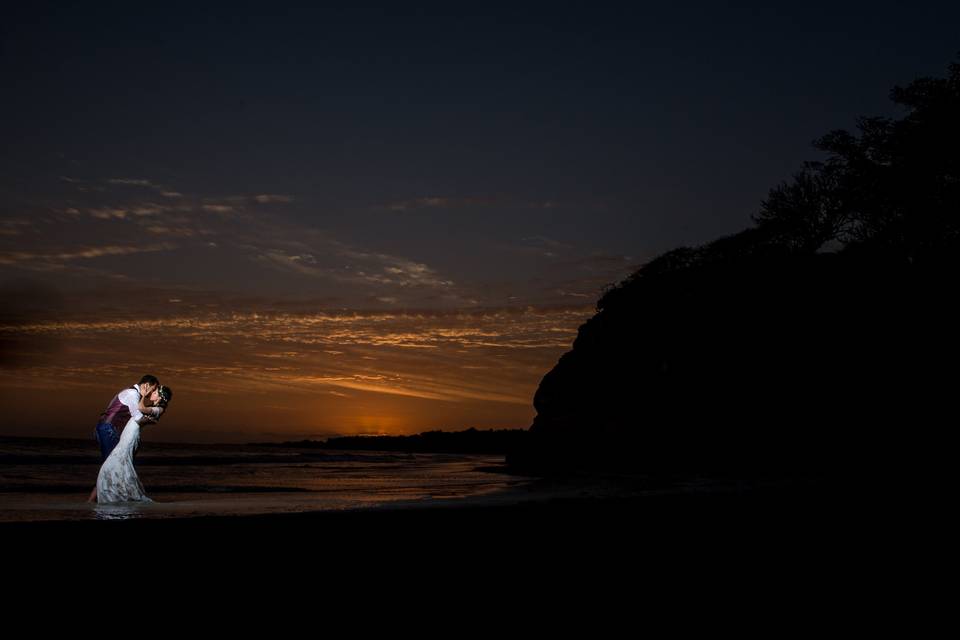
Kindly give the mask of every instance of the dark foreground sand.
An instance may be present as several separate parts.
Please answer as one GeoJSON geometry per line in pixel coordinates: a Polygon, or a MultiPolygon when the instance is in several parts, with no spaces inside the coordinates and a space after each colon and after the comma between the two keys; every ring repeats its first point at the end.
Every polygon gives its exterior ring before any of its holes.
{"type": "MultiPolygon", "coordinates": [[[[0,526],[5,553],[5,580],[22,603],[11,610],[32,607],[38,598],[76,604],[89,611],[87,626],[132,597],[148,609],[180,616],[216,614],[237,621],[260,615],[277,622],[295,613],[322,617],[327,627],[339,620],[382,622],[417,629],[435,624],[459,608],[449,623],[470,629],[486,624],[509,629],[524,619],[532,632],[549,624],[563,631],[579,619],[583,636],[613,637],[628,626],[649,626],[651,616],[668,617],[670,625],[697,623],[715,631],[721,615],[739,631],[746,623],[764,629],[857,630],[882,619],[885,597],[902,592],[905,554],[890,534],[899,519],[884,501],[871,500],[860,490],[841,490],[831,484],[757,486],[745,485],[706,490],[572,495],[567,491],[517,503],[449,503],[429,507],[235,517],[16,524],[0,526]]],[[[146,618],[136,617],[135,627],[142,628],[146,618]]]]}
{"type": "Polygon", "coordinates": [[[305,563],[398,562],[446,562],[477,563],[485,557],[519,567],[533,563],[589,563],[595,561],[648,565],[703,559],[736,562],[768,559],[795,565],[845,557],[852,562],[866,547],[861,533],[874,513],[869,505],[851,493],[816,484],[757,486],[743,484],[693,491],[596,492],[545,491],[540,499],[519,502],[473,501],[417,507],[404,507],[291,514],[149,520],[52,522],[3,524],[0,528],[7,549],[26,549],[42,545],[46,554],[68,558],[91,557],[99,549],[130,541],[151,558],[189,554],[247,562],[282,560],[305,563]]]}

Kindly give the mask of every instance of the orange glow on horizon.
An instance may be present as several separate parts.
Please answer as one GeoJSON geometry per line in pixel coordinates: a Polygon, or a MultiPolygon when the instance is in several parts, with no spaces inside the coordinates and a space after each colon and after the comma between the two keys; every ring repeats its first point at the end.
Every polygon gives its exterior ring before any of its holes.
{"type": "Polygon", "coordinates": [[[593,314],[593,307],[581,307],[438,313],[301,314],[227,313],[138,320],[66,320],[20,325],[0,325],[0,340],[16,349],[16,366],[0,367],[0,409],[4,418],[0,433],[7,435],[85,436],[113,393],[151,372],[175,390],[171,411],[152,437],[173,441],[242,441],[293,439],[352,434],[408,434],[437,429],[490,428],[526,428],[533,419],[532,397],[542,377],[571,346],[579,326],[593,314]]]}

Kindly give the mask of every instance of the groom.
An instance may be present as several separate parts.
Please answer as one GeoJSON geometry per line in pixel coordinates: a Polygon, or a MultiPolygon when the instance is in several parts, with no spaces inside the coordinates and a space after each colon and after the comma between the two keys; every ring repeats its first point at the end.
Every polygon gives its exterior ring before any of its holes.
{"type": "MultiPolygon", "coordinates": [[[[106,409],[100,416],[95,433],[95,438],[99,442],[101,450],[101,464],[105,461],[120,440],[120,432],[131,417],[139,420],[143,415],[139,409],[141,398],[147,398],[159,385],[159,381],[154,375],[143,375],[139,383],[121,391],[113,397],[106,409]]],[[[91,492],[87,502],[97,502],[97,490],[96,485],[91,492]]]]}

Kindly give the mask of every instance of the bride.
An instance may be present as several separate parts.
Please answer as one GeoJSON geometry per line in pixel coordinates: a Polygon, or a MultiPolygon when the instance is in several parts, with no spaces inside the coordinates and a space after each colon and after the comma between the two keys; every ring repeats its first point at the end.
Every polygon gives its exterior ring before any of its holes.
{"type": "Polygon", "coordinates": [[[131,417],[124,427],[118,443],[102,465],[97,480],[97,503],[111,503],[132,501],[153,502],[146,494],[134,468],[133,457],[139,446],[141,423],[156,422],[165,409],[172,396],[172,391],[169,387],[161,386],[150,394],[147,405],[141,398],[141,410],[143,415],[138,423],[136,418],[131,417]]]}

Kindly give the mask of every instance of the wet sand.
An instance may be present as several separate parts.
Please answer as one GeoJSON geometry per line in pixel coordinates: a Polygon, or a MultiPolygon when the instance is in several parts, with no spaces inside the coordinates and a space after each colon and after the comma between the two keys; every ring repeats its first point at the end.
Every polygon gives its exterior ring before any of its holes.
{"type": "Polygon", "coordinates": [[[729,563],[785,562],[795,567],[817,565],[845,554],[852,560],[864,546],[857,534],[861,514],[834,489],[820,486],[780,486],[734,485],[636,490],[615,482],[578,479],[537,481],[525,496],[500,494],[467,500],[388,505],[375,508],[263,515],[93,521],[14,523],[0,525],[7,549],[44,547],[47,559],[95,562],[97,551],[133,544],[142,562],[201,558],[203,562],[238,563],[243,566],[315,568],[373,566],[439,567],[458,562],[475,570],[532,567],[555,571],[604,565],[622,568],[689,566],[690,562],[729,563]]]}

